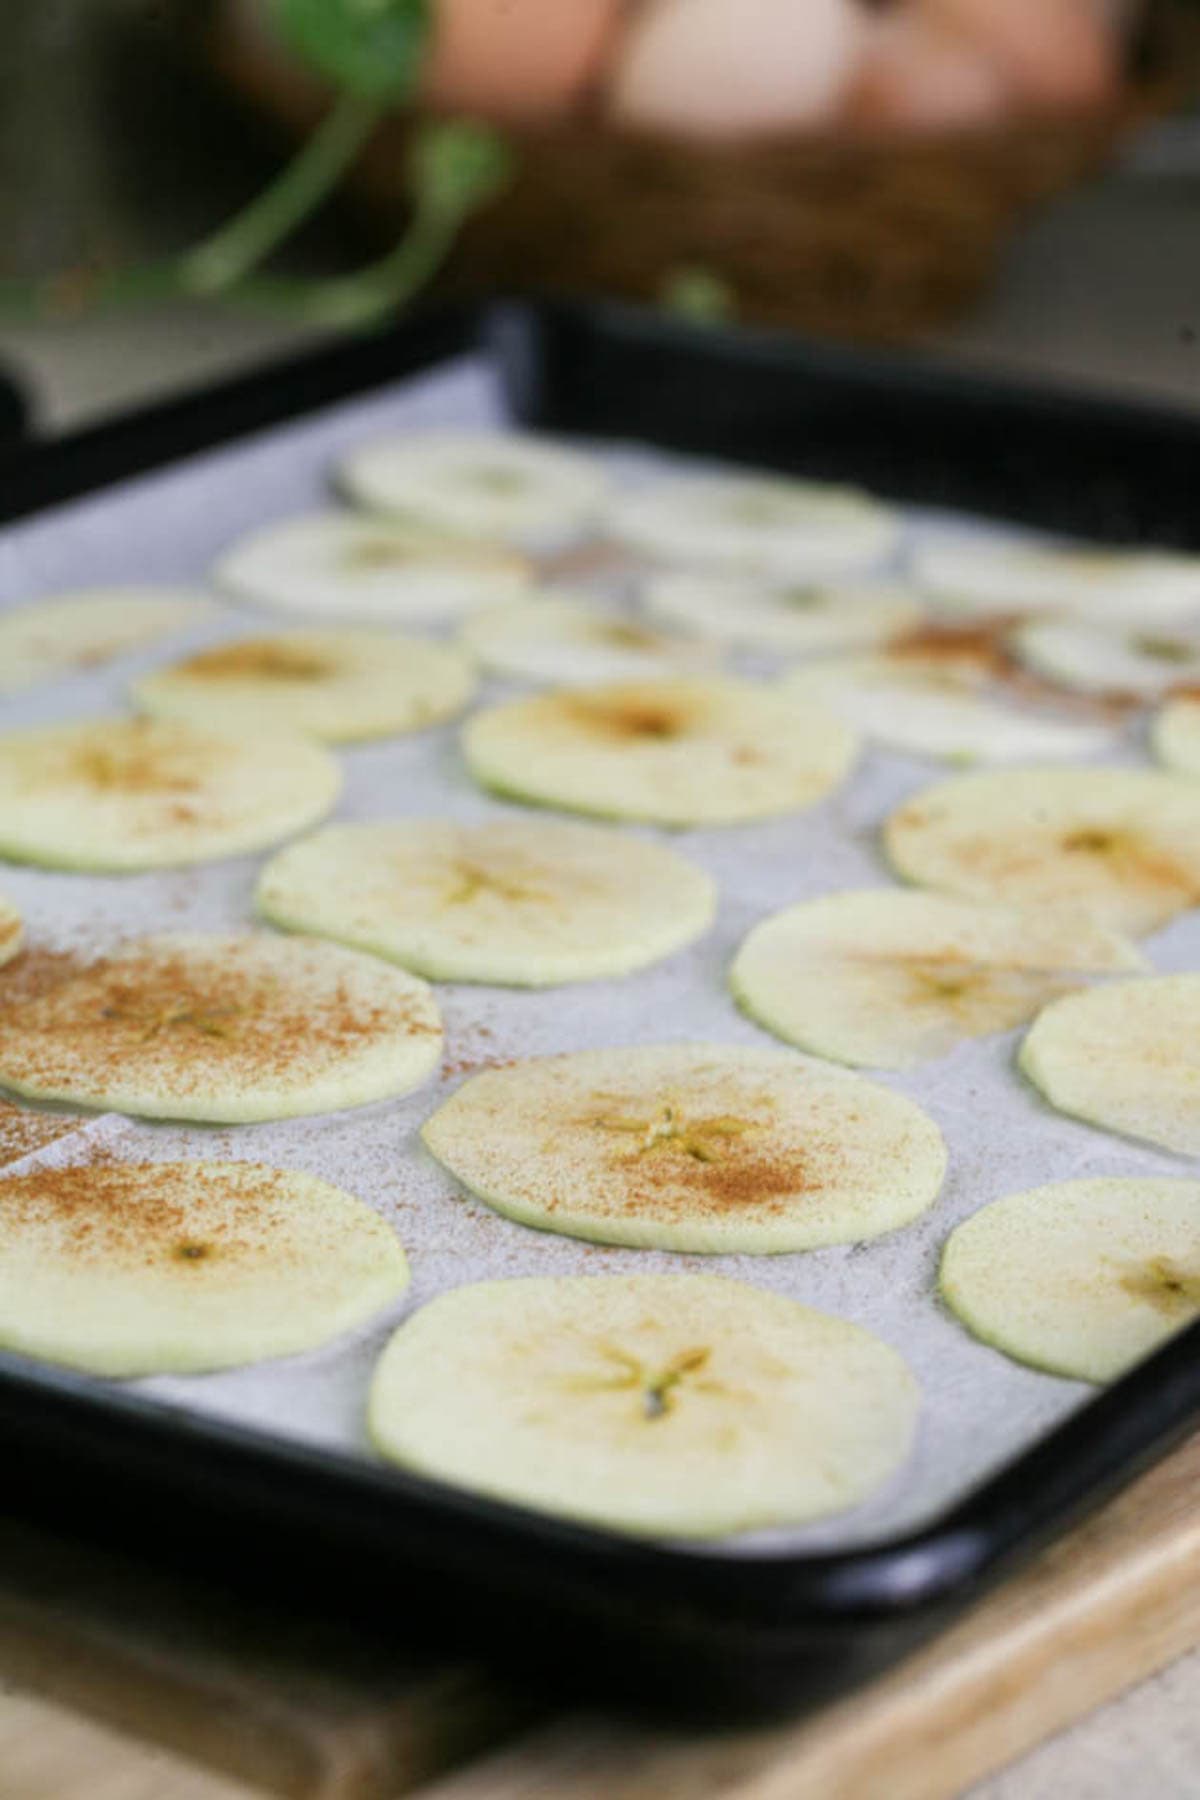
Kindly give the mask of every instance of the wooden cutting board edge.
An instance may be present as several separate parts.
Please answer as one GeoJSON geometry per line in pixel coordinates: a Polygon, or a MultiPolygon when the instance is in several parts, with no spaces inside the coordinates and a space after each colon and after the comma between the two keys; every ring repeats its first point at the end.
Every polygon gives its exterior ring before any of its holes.
{"type": "MultiPolygon", "coordinates": [[[[478,1668],[408,1660],[389,1668],[364,1655],[344,1630],[312,1630],[301,1642],[279,1630],[269,1613],[182,1599],[171,1583],[6,1525],[0,1528],[0,1686],[127,1734],[130,1761],[156,1746],[271,1795],[302,1800],[595,1800],[946,1800],[1200,1642],[1200,1440],[1198,1436],[981,1603],[924,1650],[861,1690],[798,1723],[708,1736],[661,1730],[589,1714],[538,1724],[539,1696],[507,1692],[478,1668]]],[[[92,1793],[95,1763],[80,1770],[79,1800],[92,1793]]],[[[0,1800],[8,1723],[0,1707],[0,1800]]]]}
{"type": "Polygon", "coordinates": [[[1200,1442],[1197,1436],[973,1609],[929,1646],[866,1687],[795,1725],[704,1739],[616,1726],[602,1719],[562,1720],[531,1734],[508,1750],[421,1791],[421,1800],[665,1800],[948,1800],[1200,1643],[1200,1442]]]}

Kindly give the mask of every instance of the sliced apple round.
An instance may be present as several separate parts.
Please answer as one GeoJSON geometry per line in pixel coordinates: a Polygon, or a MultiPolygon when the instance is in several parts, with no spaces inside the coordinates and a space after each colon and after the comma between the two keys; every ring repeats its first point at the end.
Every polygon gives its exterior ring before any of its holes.
{"type": "Polygon", "coordinates": [[[948,608],[977,615],[1041,612],[1072,612],[1094,623],[1126,624],[1135,629],[1181,621],[1200,607],[1200,557],[1100,546],[1022,543],[973,536],[930,538],[914,547],[910,563],[910,575],[918,587],[948,608]]]}
{"type": "Polygon", "coordinates": [[[835,580],[872,571],[892,554],[901,536],[899,517],[891,508],[857,490],[777,477],[732,474],[667,480],[613,496],[608,515],[608,533],[626,546],[657,561],[706,570],[735,571],[784,582],[835,580]]]}
{"type": "Polygon", "coordinates": [[[0,1012],[0,1085],[27,1098],[63,1102],[143,1116],[244,1123],[344,1109],[410,1092],[432,1072],[441,1054],[439,1011],[426,984],[407,973],[330,943],[260,934],[233,936],[175,933],[140,940],[30,1000],[0,1012]]]}
{"type": "Polygon", "coordinates": [[[223,554],[212,573],[217,586],[232,597],[261,609],[334,621],[382,624],[441,621],[514,598],[529,589],[532,574],[526,561],[504,546],[473,542],[401,520],[370,519],[348,512],[326,511],[280,520],[241,539],[223,554]]]}
{"type": "Polygon", "coordinates": [[[1121,981],[1103,989],[1066,996],[1046,1007],[1027,1034],[1020,1052],[1020,1068],[1057,1110],[1188,1155],[1200,1155],[1200,974],[1176,974],[1121,981]]]}
{"type": "Polygon", "coordinates": [[[494,1498],[636,1533],[705,1537],[809,1521],[848,1509],[875,1491],[903,1462],[911,1447],[919,1406],[918,1384],[897,1352],[861,1328],[776,1294],[717,1277],[679,1275],[530,1278],[464,1286],[431,1302],[398,1329],[376,1368],[369,1401],[370,1433],[381,1454],[409,1469],[494,1498]]]}
{"type": "Polygon", "coordinates": [[[606,685],[545,694],[480,711],[463,728],[463,749],[470,772],[484,786],[514,798],[571,811],[678,826],[729,823],[769,816],[817,803],[847,775],[858,746],[852,733],[820,708],[802,711],[763,687],[746,682],[714,678],[606,685]]]}
{"type": "Polygon", "coordinates": [[[686,570],[660,570],[647,576],[641,587],[643,604],[654,617],[712,639],[801,655],[874,648],[919,626],[924,615],[912,590],[896,584],[874,583],[855,586],[773,585],[748,578],[686,570]]]}
{"type": "Polygon", "coordinates": [[[1048,1001],[1095,975],[1144,970],[1147,963],[1132,944],[1074,908],[1026,909],[965,901],[927,891],[873,889],[831,894],[787,908],[757,925],[742,944],[729,973],[733,993],[746,1012],[782,1039],[812,1053],[856,1066],[903,1068],[946,1054],[963,1040],[1005,1030],[1029,1020],[1048,1001]]]}
{"type": "Polygon", "coordinates": [[[1075,903],[1116,929],[1142,935],[1200,902],[1200,789],[1184,778],[1150,770],[1115,767],[1072,769],[1049,767],[964,774],[922,790],[892,813],[884,825],[883,844],[893,868],[914,883],[970,899],[998,901],[1032,907],[1050,903],[1075,903]]]}
{"type": "Polygon", "coordinates": [[[1187,776],[1200,775],[1200,700],[1189,696],[1180,696],[1167,703],[1157,714],[1151,725],[1151,743],[1157,758],[1169,768],[1187,776]]]}
{"type": "Polygon", "coordinates": [[[865,1240],[907,1224],[935,1201],[945,1172],[946,1148],[934,1122],[910,1100],[881,1086],[790,1052],[716,1044],[675,1043],[600,1050],[536,1059],[476,1075],[431,1116],[422,1133],[427,1147],[470,1191],[510,1219],[540,1229],[605,1243],[706,1253],[774,1254],[865,1240]]]}
{"type": "Polygon", "coordinates": [[[111,1378],[207,1372],[310,1350],[363,1323],[402,1294],[409,1280],[404,1251],[391,1228],[361,1201],[310,1175],[243,1161],[52,1166],[0,1180],[0,1343],[7,1349],[111,1378]]]}
{"type": "Polygon", "coordinates": [[[415,730],[445,719],[463,709],[476,684],[468,660],[451,646],[380,631],[342,629],[292,631],[220,643],[145,677],[132,688],[136,705],[154,716],[226,729],[295,731],[331,742],[351,742],[415,730]]]}
{"type": "Polygon", "coordinates": [[[1105,1383],[1123,1374],[1200,1314],[1200,1183],[1176,1178],[1083,1178],[1057,1182],[1006,1197],[986,1206],[950,1234],[941,1261],[940,1286],[944,1300],[973,1334],[1017,1360],[1060,1376],[1105,1383]]]}
{"type": "Polygon", "coordinates": [[[257,907],[273,924],[330,938],[393,960],[432,979],[497,983],[535,987],[621,975],[661,959],[706,931],[715,913],[716,887],[709,876],[671,850],[630,835],[579,823],[544,820],[502,820],[479,825],[423,819],[333,826],[289,847],[266,866],[257,891],[257,907]]]}
{"type": "Polygon", "coordinates": [[[345,492],[360,505],[472,537],[491,538],[532,546],[558,542],[575,535],[598,514],[609,482],[602,466],[590,457],[551,442],[512,434],[439,430],[395,435],[366,444],[343,459],[338,476],[345,492]]]}
{"type": "Polygon", "coordinates": [[[550,595],[489,609],[468,619],[460,629],[459,642],[487,670],[516,680],[567,686],[664,678],[712,665],[713,653],[697,639],[668,634],[615,611],[594,606],[576,596],[550,595]]]}
{"type": "Polygon", "coordinates": [[[0,693],[13,693],[62,676],[101,666],[126,653],[154,643],[172,632],[191,628],[215,610],[210,600],[194,590],[143,585],[89,588],[43,596],[35,601],[0,613],[0,693]]]}
{"type": "Polygon", "coordinates": [[[782,680],[782,692],[801,705],[823,707],[851,728],[876,741],[911,754],[961,761],[1008,761],[1084,757],[1111,747],[1112,731],[1023,710],[981,691],[975,675],[964,677],[951,662],[925,663],[915,656],[907,660],[882,654],[874,656],[824,657],[793,670],[782,680]]]}
{"type": "Polygon", "coordinates": [[[1183,633],[1149,632],[1107,628],[1067,618],[1028,621],[1009,640],[1019,659],[1041,676],[1062,686],[1089,693],[1153,700],[1180,684],[1200,679],[1200,637],[1183,633]]]}
{"type": "Polygon", "coordinates": [[[234,734],[179,720],[104,718],[82,723],[20,730],[0,735],[0,856],[65,869],[123,871],[192,863],[259,850],[318,822],[332,808],[341,786],[340,770],[326,750],[295,735],[234,734]]]}

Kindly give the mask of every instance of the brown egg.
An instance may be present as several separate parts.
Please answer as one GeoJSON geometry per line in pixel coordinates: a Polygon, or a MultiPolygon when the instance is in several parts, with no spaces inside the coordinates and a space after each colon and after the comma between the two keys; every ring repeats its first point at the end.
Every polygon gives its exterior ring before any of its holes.
{"type": "Polygon", "coordinates": [[[621,122],[693,136],[724,137],[812,126],[830,120],[850,80],[869,21],[858,0],[651,0],[636,17],[616,60],[612,107],[621,122]]]}
{"type": "Polygon", "coordinates": [[[857,124],[883,127],[906,126],[935,130],[987,125],[1000,118],[1012,103],[1012,83],[992,48],[914,7],[905,7],[875,20],[845,104],[844,117],[857,124]]]}
{"type": "Polygon", "coordinates": [[[624,8],[624,0],[436,0],[434,37],[422,96],[437,108],[511,121],[547,119],[567,112],[591,81],[598,78],[610,36],[624,8]]]}
{"type": "Polygon", "coordinates": [[[921,0],[921,9],[931,19],[962,32],[999,59],[1019,98],[1038,106],[1070,107],[1099,102],[1113,89],[1117,76],[1118,44],[1109,9],[1099,0],[921,0]]]}

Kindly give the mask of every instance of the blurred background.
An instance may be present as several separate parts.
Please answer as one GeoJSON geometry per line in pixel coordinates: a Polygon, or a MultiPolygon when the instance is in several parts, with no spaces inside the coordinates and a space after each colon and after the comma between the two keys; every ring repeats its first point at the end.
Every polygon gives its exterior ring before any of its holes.
{"type": "MultiPolygon", "coordinates": [[[[626,0],[434,0],[416,94],[382,122],[347,178],[270,264],[310,281],[355,269],[396,242],[411,202],[405,157],[416,119],[467,114],[495,122],[513,152],[513,178],[459,232],[433,291],[463,293],[504,287],[600,292],[849,341],[912,345],[938,357],[1200,404],[1200,7],[1183,0],[626,0]]],[[[265,305],[182,294],[96,307],[96,277],[170,257],[204,238],[266,185],[329,109],[331,87],[281,30],[272,0],[4,0],[0,104],[0,363],[28,389],[41,425],[61,427],[240,368],[320,336],[329,327],[265,305]]],[[[308,0],[291,10],[322,23],[350,0],[308,0]]]]}

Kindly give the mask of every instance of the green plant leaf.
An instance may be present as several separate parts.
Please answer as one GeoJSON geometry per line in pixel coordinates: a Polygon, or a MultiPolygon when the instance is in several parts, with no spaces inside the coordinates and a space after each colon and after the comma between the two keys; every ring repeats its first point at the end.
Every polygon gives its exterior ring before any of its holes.
{"type": "Polygon", "coordinates": [[[509,181],[513,167],[513,155],[501,133],[475,121],[457,120],[426,125],[418,134],[410,152],[409,171],[411,186],[419,202],[439,214],[462,214],[484,204],[509,181]]]}
{"type": "Polygon", "coordinates": [[[275,0],[277,16],[285,39],[310,65],[343,89],[363,97],[396,101],[406,98],[416,85],[430,32],[431,0],[275,0]]]}
{"type": "Polygon", "coordinates": [[[719,324],[731,321],[736,316],[736,299],[730,285],[716,272],[701,266],[679,267],[667,275],[660,292],[661,303],[668,310],[699,324],[719,324]]]}

